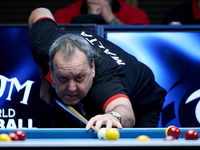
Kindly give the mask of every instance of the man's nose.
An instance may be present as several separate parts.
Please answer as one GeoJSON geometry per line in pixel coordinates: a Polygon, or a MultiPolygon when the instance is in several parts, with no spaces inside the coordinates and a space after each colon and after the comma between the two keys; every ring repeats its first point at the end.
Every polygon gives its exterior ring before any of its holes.
{"type": "Polygon", "coordinates": [[[71,91],[75,91],[77,89],[77,85],[75,81],[74,82],[73,80],[69,82],[68,85],[68,90],[71,91]]]}

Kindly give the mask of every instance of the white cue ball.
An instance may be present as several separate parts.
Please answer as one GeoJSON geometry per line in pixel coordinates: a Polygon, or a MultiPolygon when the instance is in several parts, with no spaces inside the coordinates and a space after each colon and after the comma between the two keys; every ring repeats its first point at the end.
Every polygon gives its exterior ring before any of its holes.
{"type": "Polygon", "coordinates": [[[99,139],[102,140],[106,140],[106,136],[105,136],[107,129],[108,128],[102,128],[98,131],[98,135],[97,133],[99,139]]]}

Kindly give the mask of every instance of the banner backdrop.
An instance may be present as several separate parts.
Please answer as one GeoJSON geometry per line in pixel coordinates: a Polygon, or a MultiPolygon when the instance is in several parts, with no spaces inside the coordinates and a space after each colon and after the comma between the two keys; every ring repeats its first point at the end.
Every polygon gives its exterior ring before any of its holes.
{"type": "Polygon", "coordinates": [[[55,115],[54,108],[49,106],[39,98],[40,90],[40,84],[39,69],[37,65],[33,60],[30,49],[29,44],[29,31],[27,26],[15,26],[1,26],[0,29],[0,84],[0,128],[29,128],[48,127],[52,127],[54,122],[55,115]]]}
{"type": "Polygon", "coordinates": [[[175,125],[181,127],[200,127],[200,59],[200,33],[198,28],[198,30],[192,27],[183,29],[182,26],[177,27],[173,31],[172,27],[160,26],[160,28],[155,27],[150,30],[143,28],[143,30],[138,28],[137,30],[133,31],[134,27],[128,31],[118,30],[106,30],[106,38],[120,47],[132,55],[152,69],[155,76],[155,80],[164,88],[167,90],[166,100],[164,104],[159,125],[159,127],[166,127],[170,125],[175,125]]]}

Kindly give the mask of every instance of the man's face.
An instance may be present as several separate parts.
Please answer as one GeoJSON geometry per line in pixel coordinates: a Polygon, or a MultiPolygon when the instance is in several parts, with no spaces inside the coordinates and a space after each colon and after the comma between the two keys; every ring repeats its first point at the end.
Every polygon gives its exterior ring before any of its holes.
{"type": "Polygon", "coordinates": [[[79,101],[85,97],[92,86],[93,80],[95,76],[95,67],[94,62],[93,60],[92,67],[90,67],[87,61],[85,54],[81,51],[77,49],[74,55],[67,59],[63,57],[63,53],[59,51],[55,54],[53,62],[53,70],[52,74],[51,74],[54,86],[55,86],[56,92],[58,95],[62,100],[64,104],[69,105],[74,105],[78,103],[79,101]]]}

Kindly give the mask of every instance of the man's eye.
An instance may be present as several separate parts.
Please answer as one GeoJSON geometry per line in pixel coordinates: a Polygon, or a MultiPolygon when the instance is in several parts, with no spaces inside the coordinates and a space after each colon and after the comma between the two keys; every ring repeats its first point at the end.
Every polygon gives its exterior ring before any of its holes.
{"type": "Polygon", "coordinates": [[[64,77],[60,77],[61,82],[62,81],[65,81],[67,79],[64,77]]]}
{"type": "Polygon", "coordinates": [[[80,76],[76,78],[78,79],[76,80],[80,81],[84,78],[81,76],[80,76]]]}

